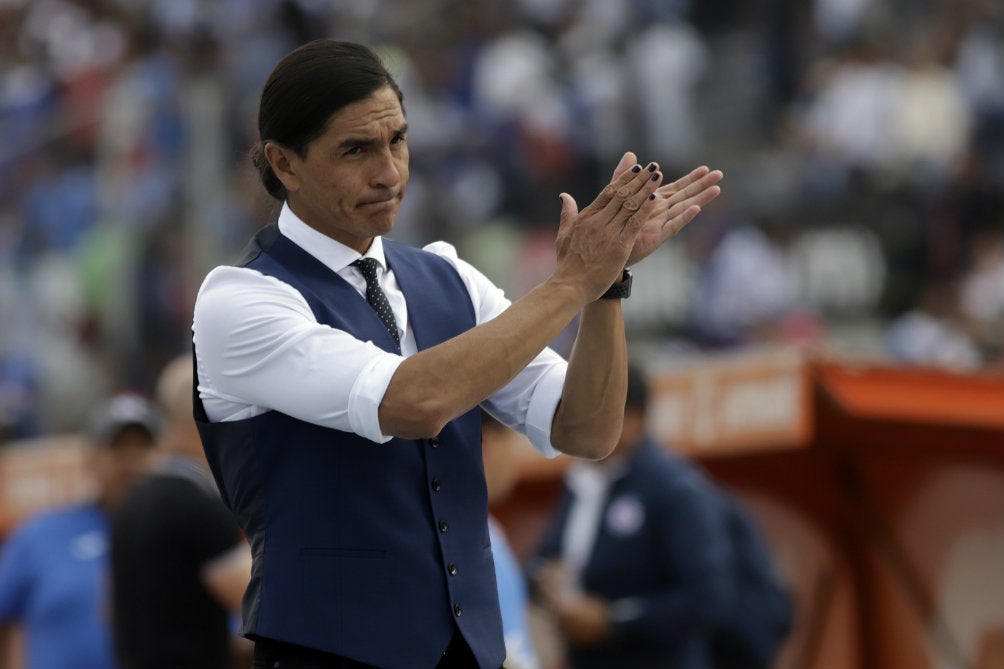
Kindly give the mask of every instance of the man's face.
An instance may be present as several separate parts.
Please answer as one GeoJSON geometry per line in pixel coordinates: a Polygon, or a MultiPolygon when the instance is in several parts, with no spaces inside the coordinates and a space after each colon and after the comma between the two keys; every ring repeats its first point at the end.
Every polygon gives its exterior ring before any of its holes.
{"type": "Polygon", "coordinates": [[[106,444],[97,445],[93,454],[92,466],[99,490],[99,495],[103,503],[110,508],[115,506],[129,489],[142,475],[154,445],[154,439],[145,429],[137,426],[129,426],[122,429],[106,444]]]}
{"type": "Polygon", "coordinates": [[[287,189],[290,208],[307,224],[334,239],[363,253],[368,248],[373,237],[391,232],[409,177],[409,154],[405,138],[407,126],[402,107],[395,92],[387,85],[367,98],[342,108],[331,117],[323,134],[310,143],[303,158],[285,149],[282,154],[288,161],[288,172],[277,171],[287,189]]]}

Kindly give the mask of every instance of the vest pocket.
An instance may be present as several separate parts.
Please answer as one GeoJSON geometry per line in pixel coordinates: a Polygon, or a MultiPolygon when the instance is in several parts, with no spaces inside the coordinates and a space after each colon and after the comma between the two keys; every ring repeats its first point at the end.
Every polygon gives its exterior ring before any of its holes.
{"type": "Polygon", "coordinates": [[[343,548],[327,547],[302,547],[300,551],[301,556],[332,557],[347,558],[370,559],[389,559],[392,553],[388,550],[376,549],[343,548]]]}

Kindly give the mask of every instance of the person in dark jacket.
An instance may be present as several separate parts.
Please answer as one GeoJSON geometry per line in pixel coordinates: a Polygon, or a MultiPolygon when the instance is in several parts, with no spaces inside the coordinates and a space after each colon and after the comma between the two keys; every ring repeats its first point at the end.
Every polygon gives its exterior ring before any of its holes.
{"type": "Polygon", "coordinates": [[[709,641],[724,615],[731,591],[730,548],[716,488],[696,467],[653,442],[644,429],[649,390],[639,368],[630,366],[623,429],[616,450],[602,462],[576,462],[566,472],[563,493],[530,570],[538,602],[551,613],[566,647],[570,669],[609,669],[616,666],[637,669],[708,669],[714,664],[709,641]]]}

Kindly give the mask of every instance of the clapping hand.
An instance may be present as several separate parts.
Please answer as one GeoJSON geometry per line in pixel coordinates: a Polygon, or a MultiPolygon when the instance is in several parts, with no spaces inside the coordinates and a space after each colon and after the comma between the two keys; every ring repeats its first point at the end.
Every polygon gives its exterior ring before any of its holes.
{"type": "MultiPolygon", "coordinates": [[[[648,217],[635,241],[627,262],[628,266],[636,264],[649,255],[664,242],[681,230],[700,213],[701,209],[720,194],[721,188],[717,185],[723,176],[722,172],[701,166],[673,182],[660,186],[655,192],[656,198],[648,212],[648,217]]],[[[629,151],[624,154],[614,172],[614,179],[639,161],[636,155],[629,151]]]]}

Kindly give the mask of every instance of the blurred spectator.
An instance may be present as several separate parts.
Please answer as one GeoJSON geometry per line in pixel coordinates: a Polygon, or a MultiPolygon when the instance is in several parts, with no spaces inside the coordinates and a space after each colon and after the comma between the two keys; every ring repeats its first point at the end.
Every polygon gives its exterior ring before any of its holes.
{"type": "Polygon", "coordinates": [[[889,163],[891,155],[892,116],[903,74],[885,54],[876,39],[859,38],[837,54],[835,60],[819,64],[819,88],[809,109],[808,128],[811,141],[823,158],[845,169],[874,169],[889,163]]]}
{"type": "Polygon", "coordinates": [[[897,317],[887,334],[887,348],[892,359],[905,363],[946,367],[960,371],[974,370],[982,363],[981,353],[975,343],[966,331],[950,289],[940,284],[932,284],[924,287],[920,305],[897,317]]]}
{"type": "Polygon", "coordinates": [[[118,395],[96,414],[89,436],[93,445],[89,461],[98,486],[96,500],[74,507],[47,512],[25,522],[5,541],[0,557],[0,664],[8,669],[88,669],[115,667],[107,595],[108,537],[108,514],[120,504],[128,489],[140,475],[161,426],[154,408],[138,395],[118,395]],[[9,644],[24,648],[23,658],[4,657],[9,644]]]}
{"type": "Polygon", "coordinates": [[[24,356],[6,356],[0,352],[0,447],[8,441],[35,436],[38,432],[36,373],[31,360],[24,356]]]}
{"type": "Polygon", "coordinates": [[[648,388],[639,368],[629,368],[628,393],[621,439],[612,455],[598,463],[575,463],[566,472],[564,492],[531,570],[539,602],[554,615],[556,625],[567,646],[570,669],[609,669],[613,667],[673,667],[677,669],[706,669],[712,665],[710,637],[724,616],[730,593],[730,543],[714,487],[697,469],[658,446],[645,433],[648,388]]]}
{"type": "Polygon", "coordinates": [[[975,341],[984,351],[988,359],[1004,362],[1004,339],[1000,336],[1004,331],[1004,233],[1000,230],[990,230],[974,237],[970,253],[970,269],[962,279],[960,308],[975,341]]]}
{"type": "MultiPolygon", "coordinates": [[[[977,1],[966,4],[961,15],[959,40],[955,54],[954,65],[963,92],[975,116],[976,132],[984,132],[996,123],[997,129],[996,145],[1004,138],[999,128],[1004,116],[1004,87],[1000,86],[1004,78],[1004,9],[998,3],[977,1]]],[[[977,135],[977,139],[991,139],[977,135]]]]}
{"type": "Polygon", "coordinates": [[[697,304],[698,322],[710,340],[725,343],[749,342],[757,330],[777,321],[794,308],[797,288],[791,265],[784,250],[760,228],[752,225],[737,225],[724,235],[706,264],[697,304]]]}
{"type": "Polygon", "coordinates": [[[891,157],[903,173],[923,187],[940,186],[963,155],[971,132],[971,113],[957,74],[945,65],[943,53],[945,45],[938,35],[922,32],[908,40],[902,78],[892,105],[890,121],[891,157]]]}
{"type": "Polygon", "coordinates": [[[64,254],[70,254],[81,241],[84,235],[95,223],[97,216],[97,182],[93,159],[66,142],[60,142],[50,148],[51,158],[36,175],[31,186],[24,197],[23,215],[25,236],[21,240],[22,252],[31,258],[51,251],[64,254]]]}
{"type": "MultiPolygon", "coordinates": [[[[495,566],[506,651],[505,669],[534,669],[540,667],[536,654],[527,615],[529,602],[526,583],[520,566],[510,547],[503,527],[489,514],[489,534],[495,566]]],[[[518,473],[519,434],[504,425],[482,410],[482,448],[489,506],[504,501],[514,487],[518,473]]]]}
{"type": "Polygon", "coordinates": [[[111,540],[112,582],[116,655],[121,669],[155,669],[171,667],[210,667],[222,669],[234,666],[230,615],[240,611],[241,600],[250,577],[251,552],[234,520],[220,498],[208,466],[195,425],[192,409],[193,366],[191,356],[173,359],[165,368],[158,383],[158,398],[168,418],[160,445],[163,456],[154,464],[149,475],[139,482],[113,517],[111,540]]]}
{"type": "MultiPolygon", "coordinates": [[[[516,255],[542,238],[550,249],[554,191],[590,192],[605,181],[605,166],[627,146],[643,146],[668,167],[696,155],[725,167],[736,212],[796,203],[807,213],[792,232],[793,249],[824,220],[873,232],[887,273],[874,277],[882,299],[859,302],[855,309],[819,309],[822,337],[837,350],[860,325],[885,335],[895,319],[916,306],[917,286],[970,272],[966,251],[1004,199],[1004,11],[994,0],[937,0],[879,3],[862,0],[779,0],[692,2],[685,0],[522,0],[517,3],[436,0],[323,2],[308,0],[83,2],[79,0],[14,1],[0,4],[0,355],[33,375],[29,389],[19,377],[0,382],[9,392],[38,399],[29,416],[18,418],[17,435],[72,428],[82,417],[81,388],[150,387],[186,326],[196,282],[207,268],[228,261],[223,252],[265,220],[258,187],[241,188],[248,146],[258,140],[250,120],[267,72],[280,56],[312,36],[345,35],[380,46],[406,90],[416,172],[395,234],[412,245],[445,238],[462,247],[489,222],[507,229],[499,256],[516,255]],[[73,323],[50,317],[56,290],[37,300],[34,291],[56,264],[65,304],[83,288],[84,312],[73,323]]],[[[723,336],[705,313],[675,309],[673,316],[630,321],[635,337],[689,336],[697,349],[757,345],[790,313],[765,310],[757,326],[723,336]]],[[[717,240],[745,222],[706,220],[678,245],[697,275],[715,275],[714,261],[690,242],[702,234],[717,240]]],[[[499,285],[523,286],[523,266],[509,262],[499,285]]],[[[796,273],[787,289],[800,296],[821,286],[796,273]]],[[[770,266],[754,285],[775,284],[783,270],[770,266]]]]}
{"type": "Polygon", "coordinates": [[[852,39],[861,32],[868,15],[869,0],[815,0],[813,20],[815,29],[821,37],[831,43],[840,44],[852,39]]]}
{"type": "Polygon", "coordinates": [[[627,54],[628,62],[635,64],[629,71],[633,71],[645,135],[655,155],[663,156],[674,165],[689,164],[701,154],[701,129],[695,108],[697,84],[703,79],[708,63],[706,48],[699,33],[684,21],[653,23],[646,27],[634,38],[627,54]]]}

